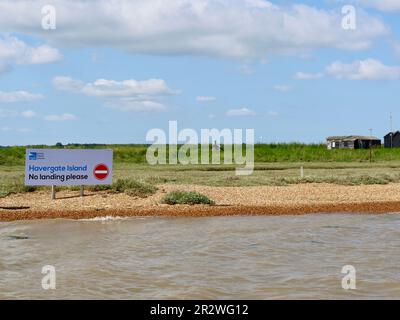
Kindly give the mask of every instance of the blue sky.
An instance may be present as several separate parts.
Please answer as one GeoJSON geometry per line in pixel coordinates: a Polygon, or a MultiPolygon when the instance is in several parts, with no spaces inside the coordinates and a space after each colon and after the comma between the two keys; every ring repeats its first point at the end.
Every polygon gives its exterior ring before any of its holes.
{"type": "Polygon", "coordinates": [[[72,143],[143,143],[148,129],[167,128],[169,120],[177,120],[179,128],[232,128],[254,128],[257,142],[322,142],[328,135],[368,134],[371,127],[374,135],[381,137],[389,131],[389,113],[393,114],[393,129],[400,129],[399,89],[400,77],[400,0],[318,1],[211,0],[131,1],[13,1],[5,0],[0,2],[0,145],[72,143]],[[56,29],[47,30],[42,29],[42,9],[45,4],[53,5],[56,13],[56,29]],[[357,20],[354,30],[343,30],[343,5],[354,5],[357,20]]]}

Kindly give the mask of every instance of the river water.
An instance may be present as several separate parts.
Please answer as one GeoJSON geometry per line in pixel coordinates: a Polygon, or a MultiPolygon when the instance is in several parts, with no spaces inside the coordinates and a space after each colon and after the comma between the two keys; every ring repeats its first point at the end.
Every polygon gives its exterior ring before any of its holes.
{"type": "Polygon", "coordinates": [[[372,215],[322,214],[318,215],[294,216],[183,218],[148,218],[75,220],[58,220],[0,223],[0,299],[230,299],[378,299],[400,299],[400,215],[372,215]],[[353,265],[356,271],[356,290],[343,290],[341,268],[346,265],[353,265]],[[46,265],[54,266],[56,290],[46,290],[42,289],[42,267],[46,265]]]}

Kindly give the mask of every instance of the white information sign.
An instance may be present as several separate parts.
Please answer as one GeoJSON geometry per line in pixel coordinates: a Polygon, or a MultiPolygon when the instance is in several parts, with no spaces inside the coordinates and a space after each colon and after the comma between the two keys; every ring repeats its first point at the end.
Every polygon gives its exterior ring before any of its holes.
{"type": "Polygon", "coordinates": [[[112,174],[113,154],[113,150],[92,150],[70,149],[26,149],[25,184],[29,186],[67,186],[90,185],[107,185],[112,184],[112,174]]]}

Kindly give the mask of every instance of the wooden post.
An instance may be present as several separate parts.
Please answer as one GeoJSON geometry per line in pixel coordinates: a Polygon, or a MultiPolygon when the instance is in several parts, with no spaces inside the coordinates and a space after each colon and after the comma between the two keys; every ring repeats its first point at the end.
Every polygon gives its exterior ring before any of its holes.
{"type": "Polygon", "coordinates": [[[369,151],[370,163],[372,163],[372,142],[370,145],[369,151]]]}
{"type": "MultiPolygon", "coordinates": [[[[369,143],[369,149],[370,149],[369,151],[370,163],[372,163],[372,140],[370,140],[369,143]]],[[[369,129],[370,133],[370,139],[372,139],[372,133],[373,129],[371,128],[369,129]]]]}
{"type": "Polygon", "coordinates": [[[304,169],[302,165],[300,168],[300,176],[302,180],[304,177],[304,169]]]}
{"type": "Polygon", "coordinates": [[[80,197],[84,197],[84,187],[82,184],[80,187],[80,197]]]}
{"type": "Polygon", "coordinates": [[[56,188],[53,184],[51,187],[51,199],[54,200],[56,199],[56,188]]]}

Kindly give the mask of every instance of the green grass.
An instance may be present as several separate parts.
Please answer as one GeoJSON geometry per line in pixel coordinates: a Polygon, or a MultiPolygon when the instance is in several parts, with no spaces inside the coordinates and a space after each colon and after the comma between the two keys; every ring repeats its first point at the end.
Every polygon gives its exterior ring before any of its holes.
{"type": "MultiPolygon", "coordinates": [[[[85,190],[92,191],[107,191],[115,193],[125,193],[131,196],[144,198],[153,194],[157,191],[157,187],[153,184],[130,177],[131,178],[116,178],[112,185],[107,185],[87,186],[85,190]]],[[[23,167],[13,167],[13,171],[9,171],[7,167],[0,166],[0,198],[16,193],[23,193],[46,189],[46,187],[25,186],[23,176],[23,167]]],[[[68,189],[74,191],[79,191],[80,187],[78,186],[72,186],[70,187],[58,187],[57,190],[64,190],[68,189]]]]}
{"type": "Polygon", "coordinates": [[[109,188],[113,191],[119,193],[123,192],[131,196],[139,197],[144,198],[149,196],[153,194],[157,191],[157,188],[153,185],[139,181],[131,179],[119,179],[109,188]]]}
{"type": "MultiPolygon", "coordinates": [[[[327,150],[325,145],[307,145],[291,143],[293,144],[284,144],[255,145],[255,172],[249,176],[235,176],[235,165],[161,165],[151,166],[146,163],[145,157],[147,146],[143,145],[69,145],[68,148],[110,148],[114,150],[114,167],[113,174],[114,182],[112,186],[91,186],[86,189],[93,191],[124,192],[133,196],[144,197],[155,193],[157,185],[166,183],[179,185],[184,184],[216,186],[261,186],[265,185],[280,186],[302,183],[331,183],[343,185],[380,184],[400,183],[400,149],[387,149],[381,148],[372,150],[373,162],[369,163],[369,150],[327,150]],[[300,178],[300,166],[304,167],[304,178],[300,178]]],[[[8,148],[0,148],[0,198],[13,193],[22,193],[44,188],[28,188],[23,185],[25,147],[12,147],[8,148]]],[[[80,190],[72,186],[70,190],[80,190]]]]}
{"type": "MultiPolygon", "coordinates": [[[[256,144],[254,150],[255,162],[260,163],[288,163],[303,162],[307,163],[316,162],[361,162],[369,162],[369,150],[327,150],[325,144],[311,144],[289,143],[287,144],[256,144]]],[[[75,149],[79,148],[84,149],[94,149],[109,148],[114,151],[114,160],[116,163],[147,164],[146,157],[147,145],[111,145],[89,144],[80,145],[76,144],[70,144],[65,148],[75,149]]],[[[28,147],[43,148],[57,148],[54,146],[40,146],[12,147],[0,148],[0,165],[5,165],[12,166],[24,164],[25,150],[28,147]]],[[[400,148],[394,149],[387,149],[383,148],[372,149],[372,158],[373,162],[400,161],[400,148]]],[[[223,150],[233,146],[223,145],[221,148],[221,158],[223,161],[223,150]]]]}
{"type": "MultiPolygon", "coordinates": [[[[260,186],[264,185],[279,186],[302,183],[331,183],[345,185],[378,184],[400,183],[400,161],[371,163],[350,162],[348,163],[336,162],[288,163],[257,163],[253,174],[249,176],[235,176],[235,166],[199,165],[163,165],[152,166],[141,164],[115,163],[113,172],[114,184],[110,186],[91,186],[86,188],[91,191],[124,192],[139,196],[149,194],[153,191],[156,185],[165,184],[184,184],[218,186],[260,186]],[[304,178],[300,179],[300,166],[304,167],[304,178]]],[[[0,166],[0,195],[6,195],[12,192],[24,192],[23,184],[24,166],[0,166]]],[[[71,187],[72,190],[80,190],[76,187],[71,187]]]]}
{"type": "Polygon", "coordinates": [[[23,179],[16,178],[14,179],[10,179],[5,183],[1,183],[2,181],[0,180],[0,198],[5,197],[11,194],[20,193],[32,192],[36,190],[37,190],[37,188],[32,186],[25,186],[23,182],[23,179]]]}
{"type": "Polygon", "coordinates": [[[169,193],[162,199],[162,203],[171,205],[184,204],[194,205],[199,204],[204,204],[211,205],[215,204],[215,202],[204,195],[196,192],[180,191],[174,191],[169,193]]]}

